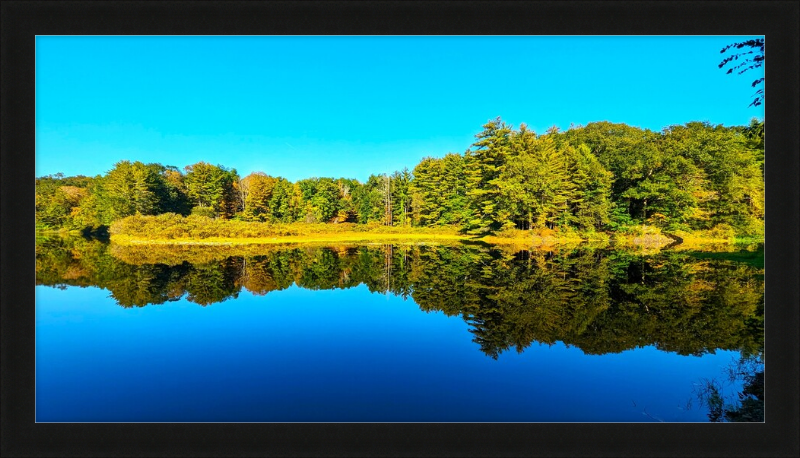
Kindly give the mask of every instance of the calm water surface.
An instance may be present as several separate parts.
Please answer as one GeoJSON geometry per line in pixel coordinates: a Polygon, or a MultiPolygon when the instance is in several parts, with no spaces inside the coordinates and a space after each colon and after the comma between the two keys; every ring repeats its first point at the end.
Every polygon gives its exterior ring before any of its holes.
{"type": "MultiPolygon", "coordinates": [[[[251,247],[237,252],[206,248],[155,249],[128,248],[80,239],[41,240],[37,247],[36,326],[36,411],[38,422],[112,421],[183,422],[269,421],[274,422],[395,422],[681,422],[708,421],[708,410],[699,405],[695,393],[702,380],[721,379],[734,359],[763,349],[763,251],[732,253],[663,252],[653,255],[586,249],[545,252],[513,252],[482,246],[251,247]]],[[[734,396],[741,388],[741,382],[723,382],[724,394],[734,396]]]]}

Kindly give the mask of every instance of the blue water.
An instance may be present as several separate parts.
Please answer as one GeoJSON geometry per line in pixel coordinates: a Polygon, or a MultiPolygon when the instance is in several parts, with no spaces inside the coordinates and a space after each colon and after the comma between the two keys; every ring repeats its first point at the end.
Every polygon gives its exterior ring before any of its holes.
{"type": "Polygon", "coordinates": [[[706,412],[696,403],[687,410],[694,384],[703,378],[716,378],[739,353],[722,351],[700,357],[678,355],[646,347],[615,354],[589,355],[560,343],[550,346],[535,343],[522,352],[503,352],[496,361],[480,351],[462,318],[422,312],[412,300],[390,295],[372,294],[364,285],[344,290],[305,290],[295,286],[260,297],[243,291],[236,298],[204,307],[182,300],[139,308],[120,308],[105,289],[36,286],[36,421],[41,422],[600,422],[707,421],[706,412]]]}

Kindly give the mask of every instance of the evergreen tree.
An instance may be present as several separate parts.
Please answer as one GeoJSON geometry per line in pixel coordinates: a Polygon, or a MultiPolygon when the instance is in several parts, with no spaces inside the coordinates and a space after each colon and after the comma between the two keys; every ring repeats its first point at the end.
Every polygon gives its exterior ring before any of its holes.
{"type": "Polygon", "coordinates": [[[155,167],[162,179],[160,183],[159,191],[161,206],[161,212],[168,212],[177,213],[183,215],[188,215],[191,210],[191,204],[185,190],[184,177],[178,168],[174,166],[162,166],[159,164],[150,164],[150,166],[155,167]]]}
{"type": "Polygon", "coordinates": [[[383,221],[384,215],[384,200],[381,192],[382,184],[382,177],[377,175],[370,175],[366,183],[356,189],[353,196],[354,206],[358,215],[358,222],[363,224],[373,222],[383,221]]]}
{"type": "Polygon", "coordinates": [[[415,224],[421,226],[427,226],[435,224],[441,220],[441,214],[443,207],[441,200],[441,195],[438,188],[443,181],[442,174],[441,160],[429,157],[426,157],[414,168],[413,173],[414,178],[410,185],[412,213],[415,224]]]}
{"type": "Polygon", "coordinates": [[[503,209],[498,206],[499,197],[501,193],[497,180],[501,173],[501,169],[510,153],[512,129],[498,117],[483,126],[483,131],[476,135],[477,140],[465,156],[465,169],[469,215],[465,228],[471,232],[485,232],[500,229],[505,223],[503,209]]]}
{"type": "Polygon", "coordinates": [[[164,189],[163,178],[157,173],[157,168],[146,165],[141,162],[119,161],[114,167],[104,178],[101,183],[102,189],[100,193],[101,200],[100,205],[103,215],[103,223],[108,224],[114,220],[135,214],[146,215],[158,214],[162,207],[160,199],[164,196],[160,193],[164,189]]]}
{"type": "Polygon", "coordinates": [[[503,209],[498,214],[503,216],[508,215],[502,223],[504,227],[512,227],[515,223],[524,228],[565,226],[571,223],[572,217],[569,211],[569,203],[573,197],[575,186],[569,179],[567,159],[563,151],[558,149],[551,136],[536,137],[535,133],[522,126],[520,132],[513,137],[513,155],[502,168],[501,175],[492,183],[501,190],[496,208],[503,209]]]}
{"type": "Polygon", "coordinates": [[[465,219],[467,202],[466,189],[466,179],[464,173],[464,157],[458,154],[450,153],[442,158],[425,158],[413,169],[413,178],[409,184],[410,208],[414,224],[420,226],[443,225],[461,225],[465,219]]]}
{"type": "Polygon", "coordinates": [[[411,198],[410,183],[412,180],[412,174],[406,167],[401,171],[396,171],[390,176],[391,182],[392,220],[394,225],[407,226],[411,225],[411,198]]]}
{"type": "Polygon", "coordinates": [[[276,181],[269,202],[269,213],[271,218],[271,222],[278,222],[287,223],[296,220],[296,212],[291,203],[292,196],[294,188],[292,183],[284,178],[280,177],[276,181]]]}
{"type": "Polygon", "coordinates": [[[569,176],[575,187],[575,192],[569,203],[571,213],[578,228],[599,230],[609,223],[611,208],[611,186],[613,174],[606,169],[584,144],[575,149],[568,145],[565,149],[569,163],[569,176]]]}
{"type": "Polygon", "coordinates": [[[194,206],[204,209],[210,209],[214,215],[229,217],[238,210],[238,193],[234,184],[239,179],[235,170],[229,170],[221,166],[215,166],[202,161],[185,168],[186,172],[184,180],[186,188],[186,193],[194,206]]]}
{"type": "Polygon", "coordinates": [[[437,191],[443,198],[443,206],[442,223],[450,225],[462,225],[467,216],[467,185],[465,173],[465,158],[459,154],[449,153],[442,158],[440,162],[441,170],[441,182],[437,191]]]}

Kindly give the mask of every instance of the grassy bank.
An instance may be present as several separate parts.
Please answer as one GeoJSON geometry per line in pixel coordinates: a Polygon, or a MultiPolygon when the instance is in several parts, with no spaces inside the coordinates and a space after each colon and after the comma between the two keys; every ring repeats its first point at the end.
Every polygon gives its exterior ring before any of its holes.
{"type": "Polygon", "coordinates": [[[183,217],[175,214],[163,214],[156,216],[133,216],[116,221],[110,228],[111,240],[120,245],[167,245],[188,246],[192,245],[221,246],[346,243],[455,243],[463,241],[475,241],[498,245],[518,246],[524,248],[569,244],[577,244],[588,241],[608,242],[608,235],[601,233],[581,234],[571,231],[545,229],[529,231],[511,229],[484,236],[466,234],[456,226],[420,227],[344,223],[336,224],[309,224],[305,223],[275,224],[215,219],[198,216],[183,217]]]}
{"type": "Polygon", "coordinates": [[[78,236],[82,232],[76,229],[62,228],[55,228],[48,226],[43,226],[37,225],[35,230],[37,236],[78,236]]]}
{"type": "Polygon", "coordinates": [[[677,231],[672,235],[680,240],[680,244],[674,247],[679,250],[716,251],[732,251],[740,247],[745,247],[764,243],[764,237],[756,235],[744,236],[735,233],[731,227],[722,226],[710,230],[687,232],[689,231],[677,231]]]}
{"type": "Polygon", "coordinates": [[[322,233],[302,235],[278,235],[271,237],[216,237],[192,238],[148,239],[119,234],[111,236],[111,240],[116,243],[126,245],[227,245],[231,246],[244,245],[296,244],[301,243],[317,244],[322,243],[339,243],[372,242],[376,243],[405,242],[447,242],[468,240],[472,237],[456,234],[391,233],[349,232],[337,232],[333,233],[322,233]]]}
{"type": "MultiPolygon", "coordinates": [[[[705,246],[727,245],[732,246],[741,244],[742,240],[729,230],[664,233],[656,226],[633,226],[623,231],[610,234],[599,232],[579,232],[569,229],[503,230],[494,234],[481,236],[465,234],[457,226],[419,227],[345,223],[335,224],[309,224],[305,223],[275,224],[216,219],[199,216],[184,217],[176,214],[164,214],[156,216],[132,216],[114,222],[109,230],[113,242],[123,245],[181,245],[230,246],[257,245],[379,243],[456,243],[466,241],[473,241],[525,249],[534,247],[541,248],[588,243],[600,246],[613,245],[619,247],[642,247],[654,249],[677,245],[689,249],[701,249],[705,246]]],[[[747,239],[753,243],[758,243],[757,239],[747,239]]]]}

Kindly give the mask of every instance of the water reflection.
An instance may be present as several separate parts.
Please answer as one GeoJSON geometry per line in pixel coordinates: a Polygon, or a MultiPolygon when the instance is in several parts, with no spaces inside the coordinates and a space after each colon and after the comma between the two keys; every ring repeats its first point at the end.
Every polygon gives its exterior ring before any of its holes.
{"type": "Polygon", "coordinates": [[[758,254],[709,256],[671,251],[648,255],[631,252],[582,248],[559,252],[521,251],[514,253],[487,246],[433,246],[249,247],[233,249],[191,246],[173,247],[125,247],[91,240],[58,238],[38,241],[36,259],[37,285],[62,286],[96,286],[107,289],[121,307],[140,307],[182,299],[207,307],[237,296],[243,289],[258,296],[295,285],[311,290],[348,288],[363,284],[373,293],[389,293],[411,299],[425,312],[442,312],[449,316],[460,316],[468,325],[482,352],[493,358],[510,349],[520,352],[535,342],[550,344],[560,341],[591,354],[615,353],[649,345],[683,355],[699,355],[721,349],[754,352],[763,344],[763,266],[747,260],[758,259],[758,254]]]}
{"type": "Polygon", "coordinates": [[[708,410],[707,417],[710,422],[764,422],[764,353],[762,348],[757,354],[743,354],[726,368],[724,376],[700,380],[695,383],[694,395],[700,403],[700,407],[708,410]],[[732,386],[741,385],[741,390],[730,394],[732,386]]]}

